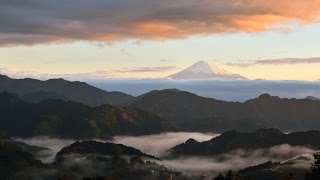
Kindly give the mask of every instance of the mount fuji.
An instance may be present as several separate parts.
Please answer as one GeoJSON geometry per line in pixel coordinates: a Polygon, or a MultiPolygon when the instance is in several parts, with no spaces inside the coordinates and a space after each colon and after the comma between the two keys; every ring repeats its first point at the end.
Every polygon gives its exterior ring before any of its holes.
{"type": "Polygon", "coordinates": [[[175,74],[168,76],[168,78],[175,79],[180,80],[178,79],[183,79],[188,80],[186,79],[201,80],[211,79],[222,80],[244,80],[248,79],[238,74],[231,73],[219,67],[219,66],[214,64],[207,61],[198,61],[198,62],[187,68],[175,74]]]}

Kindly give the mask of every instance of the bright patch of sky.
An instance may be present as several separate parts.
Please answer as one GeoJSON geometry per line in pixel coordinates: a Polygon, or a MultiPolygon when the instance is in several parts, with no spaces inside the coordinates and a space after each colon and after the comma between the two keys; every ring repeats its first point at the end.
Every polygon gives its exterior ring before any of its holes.
{"type": "Polygon", "coordinates": [[[250,67],[238,67],[224,65],[227,63],[244,63],[252,61],[273,59],[290,58],[299,58],[320,57],[319,47],[320,37],[320,24],[314,24],[306,26],[295,27],[294,30],[287,32],[278,32],[272,31],[260,33],[221,34],[203,37],[191,37],[187,39],[160,41],[145,41],[135,42],[131,41],[117,42],[110,44],[97,44],[89,42],[78,42],[66,44],[37,45],[31,46],[19,46],[8,48],[4,47],[0,48],[0,68],[7,69],[7,72],[14,71],[24,71],[35,73],[64,74],[70,74],[101,71],[105,71],[110,72],[110,78],[114,77],[121,78],[155,78],[167,76],[183,69],[199,60],[207,60],[221,65],[229,71],[240,74],[251,79],[265,79],[280,80],[284,79],[305,80],[314,80],[320,78],[320,64],[310,64],[262,65],[257,65],[250,67]],[[147,67],[169,67],[167,68],[155,68],[159,71],[130,71],[133,69],[147,67]]]}

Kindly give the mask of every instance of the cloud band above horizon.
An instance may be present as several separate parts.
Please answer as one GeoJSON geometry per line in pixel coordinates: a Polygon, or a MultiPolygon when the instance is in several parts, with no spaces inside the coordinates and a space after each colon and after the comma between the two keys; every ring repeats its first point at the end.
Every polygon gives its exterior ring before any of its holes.
{"type": "Polygon", "coordinates": [[[92,1],[78,0],[55,1],[47,0],[6,0],[1,1],[0,12],[0,47],[9,46],[43,44],[52,43],[64,43],[76,41],[82,41],[101,42],[108,43],[117,41],[132,40],[150,40],[159,41],[171,39],[179,39],[197,35],[208,35],[224,33],[253,32],[260,32],[277,29],[286,30],[286,25],[295,24],[303,25],[318,22],[320,13],[320,0],[284,0],[280,1],[276,0],[198,0],[178,0],[174,1],[168,0],[90,0],[92,1]]]}
{"type": "Polygon", "coordinates": [[[313,57],[311,58],[291,58],[277,59],[263,60],[259,60],[250,62],[238,63],[227,63],[226,65],[230,66],[247,67],[253,66],[256,65],[282,65],[299,64],[320,64],[320,57],[313,57]]]}

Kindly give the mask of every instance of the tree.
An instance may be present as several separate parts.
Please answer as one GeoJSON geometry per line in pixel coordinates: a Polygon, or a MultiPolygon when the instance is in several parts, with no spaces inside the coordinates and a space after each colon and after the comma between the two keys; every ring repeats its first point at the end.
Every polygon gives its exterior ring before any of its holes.
{"type": "Polygon", "coordinates": [[[224,177],[220,172],[219,175],[214,178],[213,180],[240,180],[242,179],[240,175],[237,173],[238,174],[234,174],[230,169],[226,174],[224,177]]]}
{"type": "Polygon", "coordinates": [[[225,179],[223,175],[220,173],[219,174],[219,175],[212,180],[224,180],[225,179]]]}
{"type": "Polygon", "coordinates": [[[230,170],[229,170],[226,175],[225,180],[233,180],[233,172],[230,170]]]}
{"type": "Polygon", "coordinates": [[[294,174],[292,173],[291,173],[284,179],[287,180],[295,180],[296,179],[294,174]]]}
{"type": "Polygon", "coordinates": [[[316,153],[312,156],[314,156],[315,162],[312,164],[311,169],[311,173],[308,173],[306,176],[306,180],[319,180],[320,178],[320,153],[316,153]]]}

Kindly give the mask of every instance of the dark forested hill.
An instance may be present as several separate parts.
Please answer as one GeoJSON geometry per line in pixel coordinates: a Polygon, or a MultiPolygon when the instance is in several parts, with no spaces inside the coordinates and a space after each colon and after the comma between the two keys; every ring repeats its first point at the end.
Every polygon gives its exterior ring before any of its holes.
{"type": "Polygon", "coordinates": [[[285,134],[276,129],[262,129],[255,132],[249,133],[243,133],[235,131],[230,131],[223,134],[208,141],[201,143],[191,139],[182,144],[178,145],[171,149],[171,153],[176,156],[192,155],[205,156],[210,156],[217,155],[230,152],[234,150],[240,149],[251,150],[262,148],[267,148],[278,145],[287,144],[294,146],[304,146],[316,149],[320,149],[320,141],[318,140],[320,137],[320,131],[295,132],[289,134],[285,134]]]}
{"type": "Polygon", "coordinates": [[[146,154],[137,149],[127,146],[120,144],[111,143],[107,142],[103,143],[104,142],[90,141],[85,141],[81,142],[76,142],[70,145],[71,146],[64,147],[61,151],[60,150],[56,156],[56,160],[62,157],[63,156],[73,154],[95,154],[107,156],[138,156],[145,157],[153,159],[157,159],[157,158],[151,155],[146,154]]]}
{"type": "Polygon", "coordinates": [[[10,174],[18,171],[19,170],[32,166],[36,166],[37,167],[42,166],[44,165],[40,161],[36,159],[34,154],[38,151],[40,151],[44,149],[39,147],[31,146],[27,144],[17,141],[11,139],[11,138],[4,136],[0,134],[0,179],[6,179],[6,177],[10,174]]]}
{"type": "Polygon", "coordinates": [[[284,99],[266,94],[243,103],[237,102],[227,102],[210,98],[204,98],[188,92],[182,91],[163,90],[161,91],[153,91],[136,98],[131,102],[131,106],[139,108],[146,111],[151,112],[170,120],[183,129],[191,131],[204,131],[208,132],[217,131],[221,132],[234,129],[245,131],[250,131],[262,128],[278,128],[284,131],[300,131],[314,129],[320,129],[320,100],[300,99],[284,99]]]}
{"type": "Polygon", "coordinates": [[[156,163],[159,159],[151,155],[146,154],[137,149],[124,145],[107,142],[88,141],[76,142],[62,149],[56,156],[53,162],[45,164],[40,161],[32,152],[28,151],[26,147],[30,146],[21,142],[15,141],[7,137],[0,134],[0,179],[66,179],[70,180],[87,179],[106,179],[146,179],[150,180],[167,179],[174,176],[174,179],[188,179],[177,172],[173,172],[162,165],[156,163]]]}
{"type": "Polygon", "coordinates": [[[28,103],[23,101],[19,97],[9,93],[0,93],[0,131],[11,136],[23,136],[46,135],[62,137],[77,138],[107,138],[113,135],[132,135],[151,134],[175,130],[175,128],[166,120],[150,113],[135,108],[117,107],[109,105],[104,105],[93,108],[79,103],[48,99],[39,103],[28,103]]]}
{"type": "Polygon", "coordinates": [[[119,105],[128,103],[133,97],[124,93],[118,92],[109,92],[99,89],[88,84],[83,82],[73,82],[62,79],[54,79],[43,81],[32,79],[12,79],[6,76],[0,75],[0,92],[8,92],[16,94],[24,99],[29,102],[39,102],[46,99],[60,99],[73,101],[85,104],[91,106],[98,106],[104,104],[119,105]]]}

